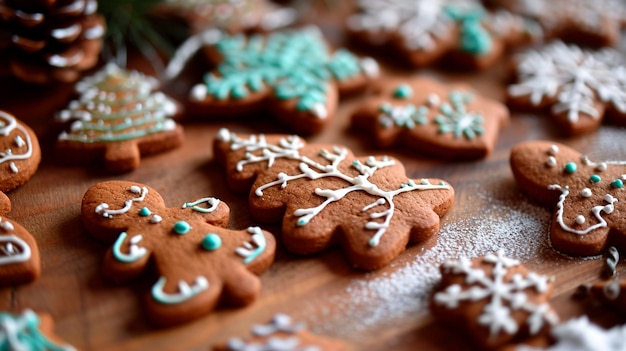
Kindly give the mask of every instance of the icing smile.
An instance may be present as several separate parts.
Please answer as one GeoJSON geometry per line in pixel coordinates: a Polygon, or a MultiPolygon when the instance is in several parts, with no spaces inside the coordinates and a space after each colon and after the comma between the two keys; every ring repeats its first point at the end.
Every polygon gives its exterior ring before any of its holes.
{"type": "Polygon", "coordinates": [[[20,238],[15,235],[2,235],[0,238],[0,265],[25,262],[30,258],[31,254],[30,248],[26,242],[20,238]]]}

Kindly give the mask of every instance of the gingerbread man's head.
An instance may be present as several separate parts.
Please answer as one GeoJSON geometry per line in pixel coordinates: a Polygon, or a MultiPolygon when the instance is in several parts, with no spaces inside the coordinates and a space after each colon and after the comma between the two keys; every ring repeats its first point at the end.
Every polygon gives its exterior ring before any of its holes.
{"type": "Polygon", "coordinates": [[[626,200],[624,185],[626,181],[626,161],[613,161],[595,162],[576,151],[564,145],[552,142],[533,141],[517,145],[512,149],[510,161],[513,173],[520,187],[534,198],[555,208],[551,229],[552,245],[558,250],[568,254],[587,256],[601,253],[609,241],[621,249],[626,249],[626,200]]]}
{"type": "Polygon", "coordinates": [[[110,181],[95,184],[84,195],[82,206],[83,221],[88,231],[99,239],[114,242],[105,259],[105,275],[116,281],[127,281],[141,274],[152,261],[160,277],[153,287],[148,302],[148,311],[155,323],[168,325],[180,323],[199,317],[209,312],[222,298],[236,305],[246,305],[255,300],[260,290],[260,281],[255,275],[265,271],[273,261],[275,249],[275,240],[271,234],[256,227],[251,227],[246,230],[235,231],[224,228],[228,224],[229,209],[226,204],[215,198],[206,198],[183,204],[177,208],[167,208],[161,196],[153,189],[139,183],[120,181],[110,181]]]}

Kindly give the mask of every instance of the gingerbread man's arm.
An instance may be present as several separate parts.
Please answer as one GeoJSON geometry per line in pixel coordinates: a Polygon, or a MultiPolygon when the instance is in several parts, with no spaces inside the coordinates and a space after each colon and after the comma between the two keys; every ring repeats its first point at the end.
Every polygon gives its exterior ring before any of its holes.
{"type": "Polygon", "coordinates": [[[8,214],[11,210],[11,202],[7,195],[2,192],[0,192],[0,216],[2,216],[8,214]]]}

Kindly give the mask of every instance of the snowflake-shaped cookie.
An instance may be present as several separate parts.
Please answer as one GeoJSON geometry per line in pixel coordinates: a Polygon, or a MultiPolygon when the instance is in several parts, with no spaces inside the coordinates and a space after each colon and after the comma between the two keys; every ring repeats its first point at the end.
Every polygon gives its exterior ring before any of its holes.
{"type": "Polygon", "coordinates": [[[182,323],[201,316],[211,311],[219,301],[225,299],[237,305],[247,305],[255,300],[260,290],[260,281],[255,275],[264,272],[274,260],[275,240],[271,234],[256,227],[240,231],[226,229],[229,216],[229,207],[218,199],[209,197],[182,204],[180,208],[167,208],[161,196],[154,190],[141,184],[122,181],[110,181],[95,184],[84,195],[81,208],[83,222],[90,233],[99,239],[114,243],[105,258],[105,274],[114,281],[129,281],[145,272],[150,264],[154,264],[160,277],[153,286],[147,304],[154,323],[168,325],[182,323]]]}
{"type": "Polygon", "coordinates": [[[626,222],[623,214],[626,209],[626,199],[624,187],[626,180],[626,161],[614,161],[594,162],[587,157],[564,145],[545,141],[532,141],[517,145],[512,149],[510,160],[511,168],[519,186],[533,198],[555,208],[550,233],[553,248],[568,254],[587,256],[600,254],[610,241],[621,250],[626,249],[626,222]]]}
{"type": "Polygon", "coordinates": [[[598,47],[603,46],[616,46],[620,43],[621,30],[626,24],[626,3],[622,0],[490,0],[491,4],[502,7],[512,12],[536,19],[544,29],[545,36],[549,38],[560,38],[566,41],[588,46],[598,47]]]}
{"type": "Polygon", "coordinates": [[[434,315],[443,320],[466,330],[468,335],[485,348],[497,348],[524,337],[534,337],[548,331],[550,327],[558,322],[558,318],[548,302],[552,289],[552,285],[547,277],[528,272],[518,260],[506,257],[502,249],[496,252],[473,260],[462,258],[458,261],[444,263],[441,267],[442,281],[440,288],[432,296],[431,309],[434,315]]]}
{"type": "Polygon", "coordinates": [[[190,98],[192,112],[208,116],[239,115],[268,109],[277,119],[297,131],[306,132],[317,132],[327,125],[336,110],[339,92],[346,92],[364,87],[370,78],[378,75],[378,66],[374,60],[367,58],[361,60],[346,50],[337,50],[332,54],[316,26],[301,30],[274,32],[265,36],[255,35],[248,37],[241,35],[232,35],[216,32],[216,43],[208,48],[209,54],[217,63],[217,70],[206,75],[204,82],[193,87],[190,98]]]}
{"type": "Polygon", "coordinates": [[[158,85],[158,81],[137,71],[128,71],[110,63],[97,73],[76,83],[76,92],[81,96],[70,102],[67,108],[59,112],[58,119],[63,122],[71,121],[71,127],[59,135],[56,147],[63,160],[76,163],[87,163],[103,159],[107,169],[112,172],[127,172],[139,167],[141,156],[160,152],[174,148],[180,145],[183,139],[182,128],[174,122],[174,118],[181,112],[177,103],[163,93],[155,91],[158,85]]]}
{"type": "Polygon", "coordinates": [[[237,192],[249,192],[249,204],[253,217],[264,222],[282,222],[282,239],[288,249],[299,254],[310,254],[324,250],[333,245],[340,244],[353,265],[366,269],[375,269],[386,265],[403,251],[409,242],[422,242],[438,233],[440,218],[452,207],[454,192],[450,185],[440,179],[425,179],[415,180],[406,178],[404,168],[397,160],[386,157],[354,157],[348,149],[335,145],[307,144],[297,136],[274,135],[259,135],[239,136],[223,128],[217,136],[214,146],[214,154],[226,167],[229,186],[237,192]]]}
{"type": "Polygon", "coordinates": [[[567,45],[561,42],[555,42],[538,50],[532,50],[520,55],[516,59],[517,83],[510,85],[508,89],[509,100],[511,104],[519,106],[531,106],[536,109],[549,108],[559,126],[569,134],[574,135],[585,133],[597,129],[605,116],[609,114],[617,121],[625,122],[626,114],[626,66],[621,54],[611,49],[596,51],[585,50],[573,45],[567,45]]]}
{"type": "Polygon", "coordinates": [[[246,340],[239,338],[232,338],[224,345],[218,345],[215,351],[340,351],[346,349],[346,344],[340,341],[318,336],[306,330],[306,326],[303,322],[295,323],[290,316],[282,314],[276,314],[269,323],[261,325],[256,325],[252,327],[252,337],[246,340]]]}
{"type": "Polygon", "coordinates": [[[53,321],[51,317],[45,314],[37,314],[31,310],[27,309],[18,315],[5,312],[0,312],[0,350],[15,351],[27,350],[38,351],[76,351],[76,349],[70,345],[60,342],[58,337],[52,335],[53,321]]]}
{"type": "Polygon", "coordinates": [[[352,125],[367,130],[372,134],[377,144],[382,147],[401,145],[407,146],[417,152],[452,158],[478,158],[487,156],[495,146],[500,128],[508,123],[509,115],[507,108],[500,103],[482,97],[463,86],[449,86],[429,78],[414,78],[406,80],[392,80],[382,83],[373,95],[364,100],[363,104],[352,116],[352,125]]]}
{"type": "Polygon", "coordinates": [[[356,39],[374,45],[391,44],[406,56],[410,62],[416,66],[424,66],[438,60],[451,53],[457,58],[458,63],[476,68],[483,68],[494,62],[502,53],[505,45],[529,40],[533,31],[530,22],[505,11],[491,14],[484,9],[480,2],[471,0],[359,0],[356,13],[347,18],[347,27],[356,39]]]}

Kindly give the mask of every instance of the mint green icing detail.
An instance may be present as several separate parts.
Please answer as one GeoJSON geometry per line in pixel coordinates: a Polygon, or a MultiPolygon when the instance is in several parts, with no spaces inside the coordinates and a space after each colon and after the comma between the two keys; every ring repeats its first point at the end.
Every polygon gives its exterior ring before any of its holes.
{"type": "Polygon", "coordinates": [[[385,128],[389,128],[393,126],[404,127],[407,129],[412,129],[417,125],[425,125],[428,121],[427,117],[428,113],[428,109],[423,106],[417,107],[413,104],[409,104],[405,106],[393,106],[387,103],[383,103],[379,108],[379,111],[383,113],[379,116],[379,121],[385,128]]]}
{"type": "Polygon", "coordinates": [[[597,175],[596,176],[595,174],[590,177],[590,181],[594,183],[599,183],[601,181],[601,177],[597,175]]]}
{"type": "Polygon", "coordinates": [[[572,162],[570,162],[565,165],[564,170],[567,173],[571,174],[577,171],[577,167],[576,163],[572,162]]]}
{"type": "Polygon", "coordinates": [[[394,89],[393,95],[394,97],[402,99],[407,99],[411,97],[413,93],[413,91],[410,85],[406,84],[402,84],[398,86],[394,89]]]}
{"type": "Polygon", "coordinates": [[[299,218],[297,222],[297,226],[303,226],[307,224],[308,224],[309,221],[304,218],[299,218]]]}
{"type": "Polygon", "coordinates": [[[624,185],[622,180],[620,179],[616,179],[609,185],[614,188],[623,188],[624,185]]]}
{"type": "Polygon", "coordinates": [[[473,95],[469,93],[460,91],[452,91],[449,95],[449,102],[442,103],[440,107],[440,113],[434,118],[439,127],[438,129],[440,133],[453,133],[455,138],[459,138],[463,136],[467,139],[471,140],[484,133],[484,121],[482,115],[467,111],[467,106],[473,99],[473,95]]]}
{"type": "Polygon", "coordinates": [[[187,222],[183,221],[179,221],[177,222],[176,222],[173,228],[174,232],[178,234],[184,234],[188,233],[191,229],[191,227],[187,222]]]}
{"type": "Polygon", "coordinates": [[[297,99],[296,110],[301,111],[313,112],[317,106],[325,106],[330,82],[347,80],[363,74],[359,60],[347,50],[339,50],[331,54],[321,35],[313,30],[292,31],[276,32],[267,36],[253,35],[247,38],[241,35],[224,35],[215,47],[222,59],[215,72],[207,74],[204,79],[208,95],[220,100],[244,98],[255,92],[259,92],[266,89],[271,90],[273,95],[280,100],[297,99]]]}
{"type": "MultiPolygon", "coordinates": [[[[112,252],[115,259],[121,262],[126,263],[132,263],[142,258],[147,254],[147,250],[144,248],[139,248],[134,245],[132,238],[130,244],[131,242],[130,250],[128,254],[122,252],[121,248],[124,242],[128,236],[126,232],[122,232],[117,239],[113,246],[112,252]],[[133,245],[135,247],[133,250],[133,245]]],[[[141,241],[141,236],[137,236],[138,240],[137,243],[141,241]]]]}
{"type": "Polygon", "coordinates": [[[222,241],[219,235],[215,233],[208,233],[203,239],[201,244],[203,248],[210,251],[214,251],[220,248],[222,244],[222,241]]]}
{"type": "Polygon", "coordinates": [[[448,5],[445,9],[447,15],[459,23],[460,29],[460,50],[477,55],[483,55],[491,52],[493,44],[491,36],[487,30],[482,25],[482,20],[485,15],[485,11],[480,7],[465,8],[448,5]]]}
{"type": "Polygon", "coordinates": [[[5,312],[0,312],[0,351],[22,350],[37,351],[76,351],[71,345],[59,345],[53,342],[43,335],[39,329],[40,323],[39,317],[32,310],[26,310],[20,315],[15,315],[5,312]]]}
{"type": "Polygon", "coordinates": [[[150,215],[151,215],[151,211],[146,207],[143,207],[139,212],[139,216],[146,217],[150,215]]]}

